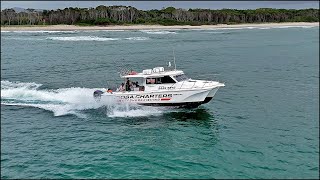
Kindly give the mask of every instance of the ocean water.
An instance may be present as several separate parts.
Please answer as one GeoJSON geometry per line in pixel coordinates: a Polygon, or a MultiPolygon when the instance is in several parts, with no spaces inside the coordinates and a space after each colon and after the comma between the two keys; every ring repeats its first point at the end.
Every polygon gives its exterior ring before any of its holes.
{"type": "Polygon", "coordinates": [[[252,28],[193,30],[176,29],[172,30],[112,31],[71,31],[1,32],[1,178],[319,178],[319,27],[298,27],[252,28]],[[125,66],[136,71],[157,66],[164,66],[168,61],[172,61],[172,49],[174,49],[178,68],[194,79],[205,79],[225,82],[226,86],[219,89],[212,101],[195,109],[180,109],[149,107],[137,107],[128,105],[116,106],[111,101],[106,103],[97,103],[92,98],[92,93],[95,89],[115,86],[121,82],[116,66],[125,66]]]}

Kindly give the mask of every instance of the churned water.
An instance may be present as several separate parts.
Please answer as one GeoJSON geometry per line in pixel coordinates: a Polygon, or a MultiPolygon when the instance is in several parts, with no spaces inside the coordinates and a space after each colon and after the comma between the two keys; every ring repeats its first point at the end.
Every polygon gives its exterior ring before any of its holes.
{"type": "Polygon", "coordinates": [[[315,178],[319,176],[319,27],[301,27],[264,28],[252,28],[197,30],[91,31],[69,31],[1,32],[1,178],[315,178]],[[123,65],[136,71],[157,66],[165,66],[170,59],[172,63],[172,49],[175,50],[177,67],[194,79],[211,79],[226,83],[226,87],[220,88],[213,101],[196,109],[173,109],[167,108],[123,106],[114,105],[112,101],[105,103],[95,102],[92,98],[92,92],[96,89],[117,85],[121,82],[116,66],[123,65]]]}

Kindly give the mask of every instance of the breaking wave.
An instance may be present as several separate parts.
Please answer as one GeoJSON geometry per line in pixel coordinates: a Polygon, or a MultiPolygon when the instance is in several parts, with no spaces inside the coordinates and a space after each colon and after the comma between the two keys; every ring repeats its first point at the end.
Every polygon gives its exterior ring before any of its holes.
{"type": "Polygon", "coordinates": [[[209,32],[205,32],[203,33],[216,34],[228,34],[231,33],[227,31],[223,32],[211,31],[207,31],[209,32]]]}
{"type": "Polygon", "coordinates": [[[157,30],[139,30],[142,32],[149,34],[178,34],[176,32],[172,31],[165,31],[161,30],[163,31],[157,30]]]}
{"type": "Polygon", "coordinates": [[[11,33],[40,33],[45,34],[45,33],[49,34],[58,33],[77,33],[77,31],[56,31],[52,30],[48,31],[44,30],[39,30],[41,31],[2,31],[0,32],[11,33]]]}
{"type": "Polygon", "coordinates": [[[130,38],[126,38],[124,39],[131,40],[147,40],[150,38],[146,37],[128,37],[130,38]]]}
{"type": "Polygon", "coordinates": [[[79,32],[122,32],[127,31],[129,30],[124,30],[110,29],[107,29],[103,30],[76,30],[79,32]]]}
{"type": "MultiPolygon", "coordinates": [[[[141,32],[149,34],[176,34],[178,33],[174,31],[187,30],[229,30],[250,29],[263,29],[284,28],[311,28],[318,27],[320,26],[306,25],[299,25],[275,26],[269,25],[271,26],[255,26],[235,27],[219,27],[219,26],[211,28],[201,28],[187,29],[179,28],[167,30],[138,30],[141,32]]],[[[51,34],[60,33],[64,34],[84,32],[121,32],[126,31],[130,32],[131,31],[136,31],[134,30],[130,30],[104,29],[98,30],[100,29],[95,29],[97,30],[48,30],[20,31],[15,31],[1,30],[1,33],[32,33],[34,34],[38,33],[45,34],[51,34]]]]}
{"type": "Polygon", "coordinates": [[[120,40],[120,38],[105,38],[94,36],[75,36],[71,37],[47,37],[46,39],[52,40],[67,41],[109,41],[120,40]]]}
{"type": "Polygon", "coordinates": [[[309,28],[318,27],[316,26],[265,26],[261,27],[257,26],[249,26],[245,27],[232,27],[216,28],[210,28],[206,30],[234,30],[251,29],[277,29],[294,28],[309,28]]]}
{"type": "Polygon", "coordinates": [[[63,30],[59,31],[55,30],[42,30],[36,31],[38,30],[30,31],[15,31],[1,30],[2,33],[35,33],[33,34],[38,33],[44,34],[46,33],[50,34],[59,33],[70,33],[87,32],[122,32],[127,30],[115,30],[109,29],[111,30],[63,30]]]}
{"type": "Polygon", "coordinates": [[[46,39],[43,39],[39,38],[25,37],[3,37],[3,39],[14,40],[19,40],[34,41],[42,41],[46,39]]]}
{"type": "Polygon", "coordinates": [[[74,36],[70,37],[47,37],[46,39],[50,40],[67,41],[110,41],[127,40],[147,40],[150,38],[146,37],[138,37],[120,38],[108,38],[93,36],[74,36]]]}
{"type": "Polygon", "coordinates": [[[32,83],[15,82],[5,81],[1,81],[1,105],[14,106],[33,107],[42,109],[53,112],[54,116],[61,116],[70,114],[75,115],[81,118],[85,118],[86,116],[85,110],[104,108],[106,115],[110,117],[130,117],[143,116],[158,115],[163,112],[160,108],[152,107],[144,107],[135,105],[125,104],[118,104],[113,98],[105,99],[100,101],[96,101],[92,96],[93,92],[97,89],[103,89],[104,88],[96,88],[96,89],[75,87],[70,88],[52,89],[39,89],[43,84],[32,83]]]}
{"type": "Polygon", "coordinates": [[[317,27],[315,26],[279,26],[277,27],[269,27],[272,28],[281,28],[279,29],[286,28],[308,28],[317,27]]]}

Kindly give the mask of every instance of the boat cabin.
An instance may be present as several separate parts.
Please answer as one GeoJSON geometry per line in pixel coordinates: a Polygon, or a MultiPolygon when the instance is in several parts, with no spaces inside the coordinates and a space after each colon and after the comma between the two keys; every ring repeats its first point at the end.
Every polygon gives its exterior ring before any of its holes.
{"type": "Polygon", "coordinates": [[[138,78],[140,79],[140,83],[142,79],[142,84],[140,84],[138,88],[133,91],[137,90],[142,91],[148,91],[163,90],[172,88],[176,83],[190,79],[184,74],[184,72],[180,70],[173,70],[165,71],[163,67],[156,67],[152,69],[146,69],[139,73],[133,71],[126,75],[121,76],[121,78],[125,78],[125,82],[126,81],[128,77],[131,82],[132,80],[130,79],[138,78]]]}

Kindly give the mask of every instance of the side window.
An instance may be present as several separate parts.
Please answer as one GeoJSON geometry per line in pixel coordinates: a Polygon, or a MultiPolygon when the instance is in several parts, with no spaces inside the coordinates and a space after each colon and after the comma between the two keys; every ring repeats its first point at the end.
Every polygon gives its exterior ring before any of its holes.
{"type": "Polygon", "coordinates": [[[186,80],[188,80],[188,77],[184,74],[179,75],[175,76],[175,79],[179,82],[186,80]]]}
{"type": "Polygon", "coordinates": [[[161,78],[161,80],[162,84],[169,83],[177,83],[169,76],[165,76],[161,78]]]}
{"type": "Polygon", "coordinates": [[[162,84],[173,83],[177,83],[169,76],[163,76],[165,77],[155,78],[147,78],[146,80],[146,84],[162,84]]]}
{"type": "Polygon", "coordinates": [[[156,80],[155,78],[147,78],[146,80],[146,84],[155,84],[156,80]]]}
{"type": "Polygon", "coordinates": [[[156,78],[156,84],[162,84],[162,78],[156,78]]]}

